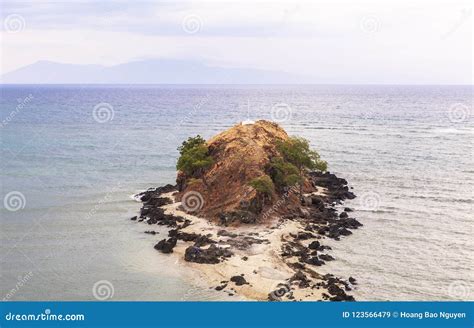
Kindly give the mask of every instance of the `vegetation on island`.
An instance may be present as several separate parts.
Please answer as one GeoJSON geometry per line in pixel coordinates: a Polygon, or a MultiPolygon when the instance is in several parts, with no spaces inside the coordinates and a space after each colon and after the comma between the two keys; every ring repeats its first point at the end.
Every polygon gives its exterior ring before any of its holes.
{"type": "MultiPolygon", "coordinates": [[[[290,137],[285,140],[278,140],[274,143],[278,154],[272,157],[263,175],[251,180],[247,184],[256,190],[257,194],[256,202],[257,208],[261,209],[266,202],[271,200],[276,191],[281,192],[289,187],[299,185],[301,196],[306,173],[311,170],[327,171],[327,162],[322,160],[317,152],[311,149],[308,140],[301,137],[290,137]]],[[[214,159],[209,154],[209,150],[205,140],[199,135],[194,137],[190,137],[179,146],[178,149],[180,156],[177,162],[177,169],[185,173],[187,177],[188,185],[203,182],[205,186],[208,186],[205,177],[205,170],[214,164],[214,159]]],[[[243,165],[245,170],[247,165],[243,165]]]]}
{"type": "Polygon", "coordinates": [[[275,190],[274,184],[271,178],[267,175],[264,175],[257,178],[253,179],[249,182],[249,185],[254,188],[257,192],[257,202],[258,202],[257,206],[260,208],[265,203],[267,199],[270,200],[275,190]]]}
{"type": "Polygon", "coordinates": [[[207,184],[203,172],[208,168],[214,163],[213,159],[208,153],[208,147],[204,139],[199,135],[194,137],[190,137],[179,146],[178,149],[180,156],[177,162],[176,168],[181,171],[185,173],[188,177],[197,177],[201,178],[206,186],[207,184]]]}
{"type": "Polygon", "coordinates": [[[327,162],[320,159],[320,155],[315,151],[310,149],[309,141],[300,137],[291,137],[285,141],[278,140],[276,143],[276,148],[278,152],[278,156],[271,158],[268,169],[269,175],[260,176],[247,183],[257,191],[257,208],[261,209],[266,200],[271,198],[276,189],[282,191],[286,188],[299,184],[300,195],[302,195],[302,190],[305,173],[309,170],[327,171],[327,162]]]}
{"type": "Polygon", "coordinates": [[[281,189],[298,184],[300,184],[300,194],[302,194],[302,185],[306,171],[310,170],[327,171],[327,162],[322,160],[317,152],[311,149],[308,140],[301,137],[291,137],[288,139],[283,141],[279,140],[276,143],[276,147],[279,155],[271,159],[270,166],[270,175],[277,188],[281,189]]]}

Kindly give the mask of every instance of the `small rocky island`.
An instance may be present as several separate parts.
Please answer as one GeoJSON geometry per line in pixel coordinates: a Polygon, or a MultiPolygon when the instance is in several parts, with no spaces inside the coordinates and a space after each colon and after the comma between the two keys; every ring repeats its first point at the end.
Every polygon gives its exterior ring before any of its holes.
{"type": "MultiPolygon", "coordinates": [[[[327,165],[303,138],[291,137],[279,126],[272,122],[261,120],[250,124],[239,124],[206,141],[199,136],[188,138],[179,148],[177,184],[153,188],[137,195],[143,205],[139,215],[131,219],[150,225],[162,225],[169,228],[167,237],[159,239],[154,247],[159,252],[179,257],[184,264],[200,271],[211,287],[230,296],[238,295],[251,300],[311,300],[354,301],[350,293],[357,283],[351,276],[347,281],[329,274],[319,274],[317,268],[334,259],[330,254],[331,248],[323,243],[326,238],[339,239],[350,234],[362,224],[350,216],[352,209],[341,207],[342,201],[355,198],[345,180],[327,172],[327,165]]],[[[156,234],[154,230],[147,228],[146,233],[156,234]]]]}

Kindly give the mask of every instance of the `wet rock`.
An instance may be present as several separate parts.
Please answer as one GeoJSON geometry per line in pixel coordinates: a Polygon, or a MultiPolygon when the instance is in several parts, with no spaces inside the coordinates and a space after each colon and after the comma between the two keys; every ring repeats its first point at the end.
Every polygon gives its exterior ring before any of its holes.
{"type": "Polygon", "coordinates": [[[137,216],[134,216],[129,219],[134,221],[137,220],[137,216]]]}
{"type": "Polygon", "coordinates": [[[347,212],[343,212],[341,213],[340,213],[339,217],[343,219],[348,218],[348,216],[347,212]]]}
{"type": "Polygon", "coordinates": [[[356,285],[357,283],[356,279],[351,276],[348,278],[348,279],[351,284],[356,285]]]}
{"type": "Polygon", "coordinates": [[[155,188],[151,188],[144,192],[138,194],[137,197],[139,197],[142,202],[146,202],[150,200],[153,197],[158,197],[162,194],[178,190],[177,189],[177,187],[170,184],[161,187],[155,188]]]}
{"type": "Polygon", "coordinates": [[[352,212],[353,210],[351,208],[345,207],[344,210],[346,212],[352,212]]]}
{"type": "Polygon", "coordinates": [[[173,252],[173,248],[175,247],[177,242],[177,238],[175,237],[171,237],[173,238],[165,239],[164,239],[158,242],[154,247],[155,249],[160,251],[163,253],[171,253],[173,252]]]}
{"type": "Polygon", "coordinates": [[[345,228],[343,228],[339,230],[339,234],[342,235],[347,236],[352,234],[353,233],[349,230],[345,228]]]}
{"type": "Polygon", "coordinates": [[[310,257],[305,260],[306,263],[317,266],[320,266],[325,264],[325,262],[320,260],[317,256],[312,256],[314,257],[310,257]]]}
{"type": "Polygon", "coordinates": [[[143,233],[154,235],[158,234],[158,232],[154,231],[146,231],[143,233]]]}
{"type": "Polygon", "coordinates": [[[332,255],[324,254],[320,254],[319,257],[322,260],[327,261],[331,261],[335,260],[334,257],[330,256],[332,255]]]}

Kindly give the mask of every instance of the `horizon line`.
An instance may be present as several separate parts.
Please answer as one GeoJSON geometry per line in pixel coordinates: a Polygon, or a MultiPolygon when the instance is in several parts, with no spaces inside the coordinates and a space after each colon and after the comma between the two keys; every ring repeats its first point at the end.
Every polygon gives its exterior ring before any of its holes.
{"type": "Polygon", "coordinates": [[[247,83],[173,83],[79,83],[81,82],[75,83],[4,83],[0,82],[0,86],[469,86],[473,87],[474,83],[468,84],[440,84],[436,83],[432,84],[414,83],[247,83]]]}

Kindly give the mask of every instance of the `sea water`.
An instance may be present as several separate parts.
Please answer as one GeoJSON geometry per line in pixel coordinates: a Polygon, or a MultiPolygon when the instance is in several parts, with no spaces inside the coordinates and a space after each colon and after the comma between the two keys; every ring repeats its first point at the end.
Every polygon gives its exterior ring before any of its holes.
{"type": "Polygon", "coordinates": [[[152,246],[166,235],[166,230],[130,221],[141,206],[129,196],[148,188],[174,182],[177,147],[187,137],[199,134],[207,138],[240,122],[262,119],[277,121],[291,134],[305,137],[329,164],[329,170],[347,179],[358,197],[344,204],[355,209],[351,214],[365,225],[340,241],[325,241],[334,249],[330,252],[337,260],[317,269],[323,273],[330,272],[345,278],[354,277],[359,282],[352,294],[359,300],[440,300],[473,299],[474,246],[472,241],[473,215],[473,149],[472,86],[83,86],[1,86],[1,179],[2,189],[0,265],[1,280],[0,297],[11,300],[89,300],[105,298],[116,300],[208,300],[231,299],[227,295],[210,289],[198,274],[185,271],[175,258],[155,251],[152,246]],[[143,232],[152,229],[160,233],[153,236],[143,232]]]}

